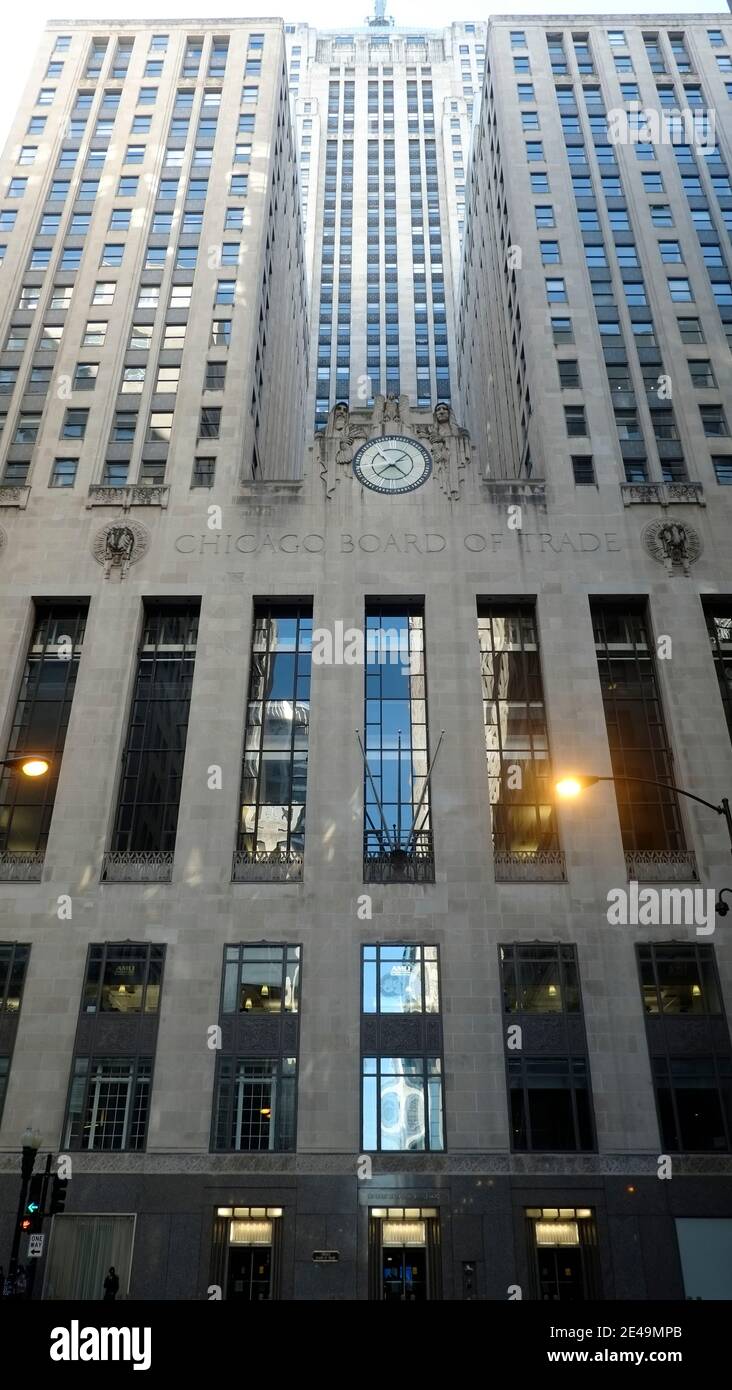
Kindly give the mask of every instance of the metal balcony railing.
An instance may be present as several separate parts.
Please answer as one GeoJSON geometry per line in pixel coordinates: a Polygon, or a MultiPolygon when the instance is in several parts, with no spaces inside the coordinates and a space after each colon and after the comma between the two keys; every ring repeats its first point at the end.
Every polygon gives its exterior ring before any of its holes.
{"type": "Polygon", "coordinates": [[[377,837],[372,830],[364,834],[364,882],[385,884],[410,883],[433,883],[435,879],[435,869],[432,830],[421,830],[415,836],[404,831],[400,840],[393,842],[385,836],[377,837]]]}
{"type": "Polygon", "coordinates": [[[6,852],[0,854],[0,882],[41,882],[44,859],[44,853],[20,853],[6,852]]]}
{"type": "Polygon", "coordinates": [[[133,883],[170,882],[172,878],[174,855],[172,851],[109,851],[104,854],[101,877],[102,882],[133,883]]]}
{"type": "Polygon", "coordinates": [[[232,882],[302,882],[303,872],[303,852],[299,850],[280,848],[273,850],[237,851],[233,855],[232,874],[232,882]]]}
{"type": "Polygon", "coordinates": [[[557,849],[538,851],[496,851],[494,857],[495,879],[502,882],[562,882],[566,880],[566,872],[565,857],[563,851],[557,849]]]}
{"type": "Polygon", "coordinates": [[[626,852],[625,859],[628,879],[643,882],[698,881],[699,876],[694,851],[668,851],[659,850],[626,852]]]}

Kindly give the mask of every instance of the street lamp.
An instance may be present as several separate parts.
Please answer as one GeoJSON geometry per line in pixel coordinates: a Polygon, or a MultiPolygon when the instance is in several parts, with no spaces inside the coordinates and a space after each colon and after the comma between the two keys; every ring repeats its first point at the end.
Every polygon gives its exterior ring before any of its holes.
{"type": "Polygon", "coordinates": [[[632,782],[668,790],[692,800],[714,811],[725,819],[732,853],[732,811],[728,797],[723,797],[718,805],[675,785],[633,775],[621,776],[602,776],[578,774],[568,774],[558,780],[555,784],[556,793],[563,799],[573,799],[581,795],[584,790],[600,782],[610,782],[615,783],[632,782]]]}
{"type": "Polygon", "coordinates": [[[21,1224],[24,1215],[28,1186],[33,1172],[36,1155],[42,1143],[42,1136],[39,1131],[27,1127],[21,1137],[22,1152],[21,1165],[21,1183],[19,1203],[8,1271],[8,1281],[11,1295],[15,1292],[15,1283],[17,1272],[21,1233],[21,1224]]]}
{"type": "Polygon", "coordinates": [[[16,755],[6,758],[0,759],[0,767],[7,767],[12,770],[16,768],[26,776],[32,778],[43,776],[49,771],[50,762],[41,754],[25,754],[23,755],[16,755]]]}

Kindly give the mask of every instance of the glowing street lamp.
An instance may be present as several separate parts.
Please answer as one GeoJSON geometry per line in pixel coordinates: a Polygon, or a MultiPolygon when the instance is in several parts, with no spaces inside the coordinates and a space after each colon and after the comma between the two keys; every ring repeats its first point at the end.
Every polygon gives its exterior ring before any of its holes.
{"type": "Polygon", "coordinates": [[[615,783],[632,782],[668,790],[692,800],[714,811],[725,818],[732,850],[732,811],[728,797],[723,797],[718,805],[675,785],[633,775],[621,776],[602,776],[579,774],[566,774],[555,782],[555,791],[560,798],[568,800],[577,798],[588,788],[601,782],[610,782],[615,783]]]}
{"type": "Polygon", "coordinates": [[[17,769],[27,777],[34,778],[45,775],[49,770],[50,764],[47,758],[39,754],[26,754],[13,756],[0,760],[0,767],[7,767],[11,769],[17,769]]]}

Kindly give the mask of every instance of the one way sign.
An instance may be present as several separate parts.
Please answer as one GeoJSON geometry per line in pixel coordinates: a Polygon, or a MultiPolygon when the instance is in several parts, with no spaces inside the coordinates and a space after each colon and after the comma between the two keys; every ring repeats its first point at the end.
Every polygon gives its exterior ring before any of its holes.
{"type": "Polygon", "coordinates": [[[43,1233],[30,1234],[29,1241],[28,1257],[33,1258],[42,1257],[45,1237],[43,1233]]]}

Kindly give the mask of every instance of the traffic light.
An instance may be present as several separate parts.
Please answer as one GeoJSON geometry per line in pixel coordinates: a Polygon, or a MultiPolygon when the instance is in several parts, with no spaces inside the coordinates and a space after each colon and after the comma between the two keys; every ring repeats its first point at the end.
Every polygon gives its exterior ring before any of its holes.
{"type": "Polygon", "coordinates": [[[68,1179],[62,1179],[53,1174],[49,1212],[49,1215],[61,1214],[65,1208],[68,1184],[68,1179]]]}
{"type": "Polygon", "coordinates": [[[40,1231],[42,1227],[43,1214],[42,1205],[44,1177],[41,1173],[31,1177],[21,1222],[21,1230],[28,1233],[40,1231]]]}

